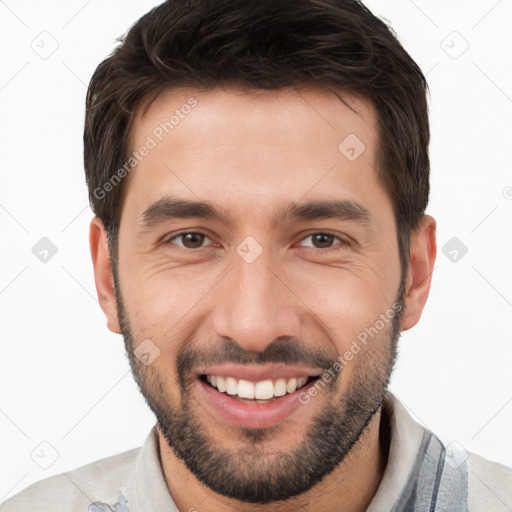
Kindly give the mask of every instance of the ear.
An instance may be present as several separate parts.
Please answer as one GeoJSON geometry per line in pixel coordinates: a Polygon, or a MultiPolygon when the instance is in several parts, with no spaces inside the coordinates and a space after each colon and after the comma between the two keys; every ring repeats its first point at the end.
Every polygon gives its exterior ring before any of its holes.
{"type": "Polygon", "coordinates": [[[111,263],[108,250],[107,237],[106,231],[102,222],[98,217],[94,217],[91,222],[89,239],[95,277],[95,282],[98,298],[102,309],[107,318],[107,326],[109,330],[120,335],[121,331],[119,324],[114,288],[114,282],[111,263]]]}
{"type": "Polygon", "coordinates": [[[433,269],[437,251],[436,236],[436,223],[435,219],[425,214],[418,229],[412,233],[410,247],[410,263],[405,285],[405,309],[401,325],[402,330],[407,330],[416,325],[420,318],[430,290],[433,269]]]}

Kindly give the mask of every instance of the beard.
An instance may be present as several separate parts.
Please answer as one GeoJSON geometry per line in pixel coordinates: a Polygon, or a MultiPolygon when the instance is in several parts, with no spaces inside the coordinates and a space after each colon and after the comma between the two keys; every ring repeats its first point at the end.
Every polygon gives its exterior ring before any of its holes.
{"type": "Polygon", "coordinates": [[[192,337],[183,341],[176,360],[176,375],[153,365],[145,366],[134,353],[135,339],[122,299],[115,270],[114,277],[118,316],[132,373],[147,404],[156,416],[159,429],[174,453],[197,479],[216,493],[246,503],[267,504],[299,496],[309,490],[338,467],[352,450],[375,415],[381,408],[395,363],[405,300],[403,279],[393,309],[396,313],[386,326],[354,358],[354,374],[346,392],[337,399],[343,368],[322,389],[330,399],[319,413],[311,419],[311,424],[300,443],[287,451],[281,447],[272,451],[264,442],[286,427],[279,425],[263,428],[238,428],[242,441],[238,441],[235,448],[227,449],[218,444],[206,422],[217,420],[207,417],[207,411],[198,405],[192,393],[194,381],[193,371],[203,364],[261,364],[272,363],[305,365],[326,370],[333,367],[337,356],[290,337],[278,337],[261,352],[244,350],[235,340],[223,338],[203,347],[193,343],[192,337]],[[181,400],[173,401],[171,393],[165,390],[179,386],[181,400]]]}

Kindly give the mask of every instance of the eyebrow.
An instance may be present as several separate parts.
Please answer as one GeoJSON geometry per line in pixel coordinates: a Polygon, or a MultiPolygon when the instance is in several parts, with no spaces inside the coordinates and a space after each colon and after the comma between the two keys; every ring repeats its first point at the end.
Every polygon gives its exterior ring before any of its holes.
{"type": "MultiPolygon", "coordinates": [[[[308,221],[324,219],[329,219],[343,221],[355,221],[362,224],[372,224],[372,216],[366,208],[353,200],[342,199],[340,200],[325,200],[311,201],[303,203],[291,202],[286,205],[281,205],[272,212],[272,226],[287,220],[297,220],[308,221]]],[[[167,196],[150,205],[142,214],[138,223],[141,229],[145,230],[168,221],[179,219],[192,219],[192,218],[217,220],[229,227],[236,225],[236,219],[227,210],[220,206],[215,206],[206,201],[191,201],[167,196]]]]}

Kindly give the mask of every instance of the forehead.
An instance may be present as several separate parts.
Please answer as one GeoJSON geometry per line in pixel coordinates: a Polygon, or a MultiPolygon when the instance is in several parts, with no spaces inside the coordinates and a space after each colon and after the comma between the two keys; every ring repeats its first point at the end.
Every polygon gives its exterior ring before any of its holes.
{"type": "Polygon", "coordinates": [[[308,194],[355,199],[360,192],[379,191],[376,168],[377,135],[375,110],[370,101],[351,94],[340,92],[341,100],[331,90],[314,88],[270,90],[243,90],[234,86],[201,91],[190,87],[168,90],[159,95],[146,111],[141,106],[133,124],[131,143],[133,151],[138,153],[138,161],[129,177],[125,201],[140,211],[166,194],[198,200],[207,199],[226,204],[231,200],[252,200],[262,210],[273,201],[298,200],[308,194]]]}
{"type": "Polygon", "coordinates": [[[239,138],[250,134],[252,140],[259,135],[262,141],[275,138],[276,132],[282,132],[284,128],[291,128],[288,137],[298,139],[300,128],[305,136],[303,123],[307,122],[313,131],[319,128],[335,132],[345,129],[352,129],[361,133],[373,129],[377,119],[376,111],[370,100],[347,92],[332,90],[326,87],[303,86],[299,89],[289,88],[274,90],[251,89],[238,87],[233,84],[204,91],[193,88],[180,87],[163,91],[149,106],[143,101],[138,109],[132,133],[134,143],[143,142],[139,136],[152,133],[159,141],[171,133],[176,136],[183,131],[183,121],[198,134],[207,133],[214,123],[218,133],[220,128],[225,129],[236,126],[239,138]]]}

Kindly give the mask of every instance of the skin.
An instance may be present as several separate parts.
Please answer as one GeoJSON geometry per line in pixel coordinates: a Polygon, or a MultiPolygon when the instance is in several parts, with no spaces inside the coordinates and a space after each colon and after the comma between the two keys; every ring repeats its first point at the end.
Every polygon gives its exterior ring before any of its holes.
{"type": "MultiPolygon", "coordinates": [[[[349,350],[351,342],[395,303],[402,280],[392,202],[376,172],[377,132],[375,128],[376,113],[370,102],[350,94],[342,95],[356,114],[328,91],[312,88],[250,92],[221,88],[205,92],[189,89],[176,89],[162,93],[143,116],[136,117],[132,135],[132,148],[140,148],[158,124],[166,120],[192,96],[199,103],[130,173],[120,221],[118,256],[118,280],[124,308],[135,345],[148,337],[161,353],[149,367],[134,370],[148,387],[157,376],[169,403],[179,406],[181,398],[176,360],[187,343],[207,352],[217,340],[231,338],[247,353],[261,353],[279,336],[292,336],[311,349],[335,359],[349,350]],[[341,198],[355,201],[370,211],[371,223],[331,219],[309,221],[289,220],[274,223],[269,216],[277,206],[290,202],[341,198]],[[232,227],[211,219],[177,219],[146,228],[141,225],[141,213],[156,201],[168,195],[190,200],[206,200],[225,209],[238,220],[232,227]],[[337,148],[349,134],[355,134],[367,147],[355,161],[349,161],[337,148]],[[235,250],[248,235],[255,239],[263,251],[256,260],[248,264],[235,250]],[[183,231],[208,235],[200,249],[187,249],[182,238],[172,238],[183,231]],[[315,249],[312,234],[327,232],[351,243],[343,246],[336,237],[329,247],[315,249]]],[[[351,450],[332,472],[300,496],[264,505],[243,503],[215,492],[195,477],[160,433],[160,451],[163,469],[171,495],[180,510],[289,510],[362,511],[367,508],[382,478],[387,455],[379,408],[351,450]]],[[[237,428],[218,420],[192,385],[192,410],[218,448],[234,454],[245,450],[255,469],[264,469],[276,452],[290,453],[304,442],[314,420],[331,405],[340,403],[368,367],[392,368],[391,333],[389,325],[344,367],[332,390],[321,392],[258,442],[237,428]]],[[[419,320],[429,292],[436,251],[435,220],[427,214],[411,237],[411,254],[405,282],[405,309],[398,325],[402,331],[412,328],[419,320]]],[[[104,227],[98,218],[91,220],[90,241],[98,295],[110,331],[126,334],[126,327],[120,317],[104,227]]],[[[236,460],[243,469],[244,459],[236,460]]]]}

